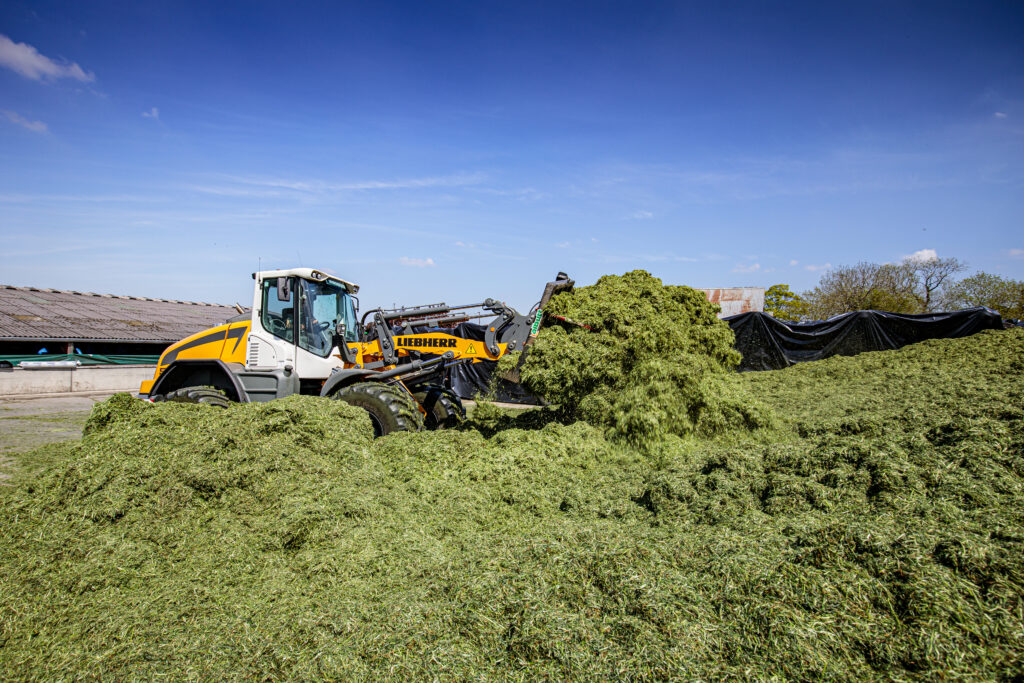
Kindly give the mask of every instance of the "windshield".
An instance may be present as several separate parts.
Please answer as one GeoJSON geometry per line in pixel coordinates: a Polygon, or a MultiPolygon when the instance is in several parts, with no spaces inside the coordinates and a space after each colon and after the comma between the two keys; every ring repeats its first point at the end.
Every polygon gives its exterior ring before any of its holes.
{"type": "Polygon", "coordinates": [[[352,297],[346,292],[344,286],[327,281],[319,282],[300,280],[300,308],[299,322],[300,326],[299,345],[312,352],[325,357],[331,352],[333,335],[339,322],[344,325],[344,338],[346,342],[358,342],[356,318],[352,297]]]}

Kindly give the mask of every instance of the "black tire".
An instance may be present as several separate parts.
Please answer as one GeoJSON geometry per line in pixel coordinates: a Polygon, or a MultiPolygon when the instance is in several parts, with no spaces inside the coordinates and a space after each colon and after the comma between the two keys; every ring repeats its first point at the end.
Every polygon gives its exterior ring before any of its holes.
{"type": "Polygon", "coordinates": [[[460,400],[452,391],[438,387],[415,393],[412,397],[425,409],[424,426],[427,430],[448,429],[456,427],[465,419],[465,411],[460,400]]]}
{"type": "Polygon", "coordinates": [[[399,431],[418,432],[422,427],[421,414],[412,396],[402,387],[378,382],[361,382],[345,387],[334,394],[333,398],[364,409],[370,416],[373,425],[375,438],[399,431]]]}
{"type": "Polygon", "coordinates": [[[175,390],[161,396],[153,396],[154,401],[162,401],[203,404],[227,409],[231,401],[222,390],[211,387],[193,386],[175,390]]]}

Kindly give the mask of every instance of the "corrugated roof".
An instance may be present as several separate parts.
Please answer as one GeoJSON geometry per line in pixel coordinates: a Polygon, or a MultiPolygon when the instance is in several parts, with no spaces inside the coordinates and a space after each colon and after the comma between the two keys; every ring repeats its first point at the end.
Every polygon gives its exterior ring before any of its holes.
{"type": "Polygon", "coordinates": [[[72,291],[0,285],[0,339],[15,340],[22,339],[93,340],[170,343],[212,326],[220,324],[238,313],[233,306],[72,291]]]}

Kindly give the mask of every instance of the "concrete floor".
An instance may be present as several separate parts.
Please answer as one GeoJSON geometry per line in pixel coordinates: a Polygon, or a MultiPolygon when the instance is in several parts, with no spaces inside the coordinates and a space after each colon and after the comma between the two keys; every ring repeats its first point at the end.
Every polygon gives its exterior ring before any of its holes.
{"type": "Polygon", "coordinates": [[[9,480],[18,463],[18,455],[49,443],[80,438],[82,429],[93,405],[107,399],[112,394],[97,394],[86,396],[66,396],[25,399],[0,399],[0,485],[9,480]]]}

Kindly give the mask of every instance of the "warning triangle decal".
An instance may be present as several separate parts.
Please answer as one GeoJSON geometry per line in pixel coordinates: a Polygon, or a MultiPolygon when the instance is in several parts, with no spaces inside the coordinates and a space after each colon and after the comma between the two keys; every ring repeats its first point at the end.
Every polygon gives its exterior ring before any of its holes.
{"type": "Polygon", "coordinates": [[[467,348],[466,351],[467,354],[476,354],[475,345],[472,343],[470,343],[467,348]]]}

